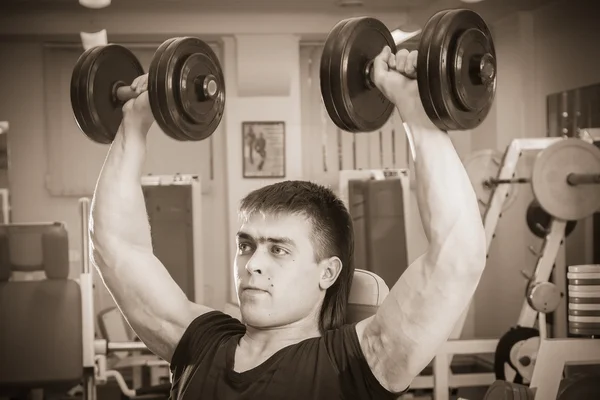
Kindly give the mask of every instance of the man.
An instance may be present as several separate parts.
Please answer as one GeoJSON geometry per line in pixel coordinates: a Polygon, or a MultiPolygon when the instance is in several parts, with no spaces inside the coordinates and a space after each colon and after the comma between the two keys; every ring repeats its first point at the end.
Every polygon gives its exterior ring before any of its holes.
{"type": "Polygon", "coordinates": [[[146,135],[153,121],[148,101],[145,75],[131,85],[141,95],[124,106],[124,119],[103,166],[94,195],[90,227],[93,260],[112,295],[135,332],[150,350],[170,362],[174,381],[171,397],[181,399],[395,399],[432,359],[447,338],[474,293],[485,264],[485,237],[474,190],[447,134],[436,129],[424,112],[414,77],[417,52],[399,51],[395,57],[387,47],[379,54],[374,63],[374,83],[394,103],[411,131],[409,136],[414,153],[418,204],[430,248],[404,272],[374,316],[351,326],[343,322],[353,270],[352,222],[345,207],[328,189],[306,182],[283,182],[251,192],[241,203],[242,224],[236,238],[237,248],[234,271],[243,324],[221,312],[189,302],[152,251],[151,238],[140,181],[146,148],[146,135]]]}

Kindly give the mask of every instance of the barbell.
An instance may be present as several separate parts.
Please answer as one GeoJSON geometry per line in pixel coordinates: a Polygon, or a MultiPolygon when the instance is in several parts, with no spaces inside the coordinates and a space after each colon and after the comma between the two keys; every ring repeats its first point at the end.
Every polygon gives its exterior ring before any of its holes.
{"type": "MultiPolygon", "coordinates": [[[[163,132],[175,140],[184,141],[196,141],[203,140],[211,136],[218,126],[222,118],[225,102],[225,85],[221,66],[216,55],[209,45],[198,38],[190,37],[180,37],[167,40],[160,45],[154,55],[149,68],[148,79],[148,92],[151,109],[157,123],[163,132]]],[[[134,79],[144,74],[144,69],[135,55],[125,47],[115,44],[93,47],[83,52],[74,66],[71,79],[70,94],[74,117],[81,131],[94,142],[105,144],[112,143],[123,118],[122,106],[129,100],[138,96],[131,86],[134,79]]]]}
{"type": "MultiPolygon", "coordinates": [[[[422,31],[418,47],[417,68],[417,78],[420,97],[427,115],[438,128],[445,131],[474,129],[485,119],[492,105],[496,88],[496,54],[490,30],[481,17],[471,10],[457,9],[437,12],[426,24],[422,31]]],[[[370,132],[381,128],[389,119],[395,106],[374,86],[372,75],[373,59],[388,45],[394,54],[403,40],[399,30],[392,32],[379,20],[369,17],[346,18],[336,24],[327,36],[320,63],[320,82],[322,99],[330,118],[338,128],[350,132],[370,132]]]]}
{"type": "MultiPolygon", "coordinates": [[[[482,215],[488,207],[493,193],[493,187],[487,184],[488,178],[498,176],[502,162],[503,155],[501,151],[493,149],[482,149],[472,153],[464,160],[463,164],[472,184],[480,207],[480,211],[482,215]]],[[[513,204],[517,197],[518,193],[518,185],[510,185],[508,188],[508,193],[502,205],[502,212],[506,211],[513,204]]]]}
{"type": "Polygon", "coordinates": [[[580,139],[568,138],[555,143],[538,153],[534,162],[531,178],[523,178],[499,179],[490,177],[481,183],[485,186],[492,187],[503,184],[530,184],[535,198],[540,207],[552,217],[567,221],[576,221],[592,215],[600,209],[600,149],[594,145],[580,139]]]}

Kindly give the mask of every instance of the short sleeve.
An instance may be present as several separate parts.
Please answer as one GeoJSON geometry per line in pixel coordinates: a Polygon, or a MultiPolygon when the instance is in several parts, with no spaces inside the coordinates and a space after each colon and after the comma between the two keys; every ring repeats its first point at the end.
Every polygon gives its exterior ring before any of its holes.
{"type": "Polygon", "coordinates": [[[324,335],[325,345],[329,354],[329,356],[337,371],[345,395],[350,399],[371,399],[375,400],[396,399],[408,390],[398,393],[392,393],[382,386],[372,372],[370,367],[362,351],[356,331],[356,324],[349,324],[337,329],[329,331],[324,335]]]}
{"type": "Polygon", "coordinates": [[[173,378],[173,386],[171,392],[171,398],[176,399],[180,388],[182,388],[195,367],[203,359],[216,351],[219,346],[224,343],[229,338],[235,335],[244,334],[246,328],[240,321],[220,311],[210,311],[194,319],[185,331],[175,350],[170,364],[170,368],[173,378]]]}

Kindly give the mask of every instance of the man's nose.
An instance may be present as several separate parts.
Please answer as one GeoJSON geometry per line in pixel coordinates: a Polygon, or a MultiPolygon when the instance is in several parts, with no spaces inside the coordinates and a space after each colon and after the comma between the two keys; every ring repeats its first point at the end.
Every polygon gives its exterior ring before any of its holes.
{"type": "Polygon", "coordinates": [[[249,273],[263,274],[266,267],[270,261],[269,259],[268,252],[264,249],[258,248],[253,254],[246,264],[246,268],[249,273]]]}

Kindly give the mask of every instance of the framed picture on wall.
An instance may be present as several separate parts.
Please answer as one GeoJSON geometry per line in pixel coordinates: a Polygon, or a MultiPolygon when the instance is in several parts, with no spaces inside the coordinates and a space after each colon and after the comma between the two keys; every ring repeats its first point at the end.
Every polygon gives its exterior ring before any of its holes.
{"type": "Polygon", "coordinates": [[[285,122],[275,121],[273,122],[242,122],[243,158],[243,178],[285,178],[285,122]]]}

